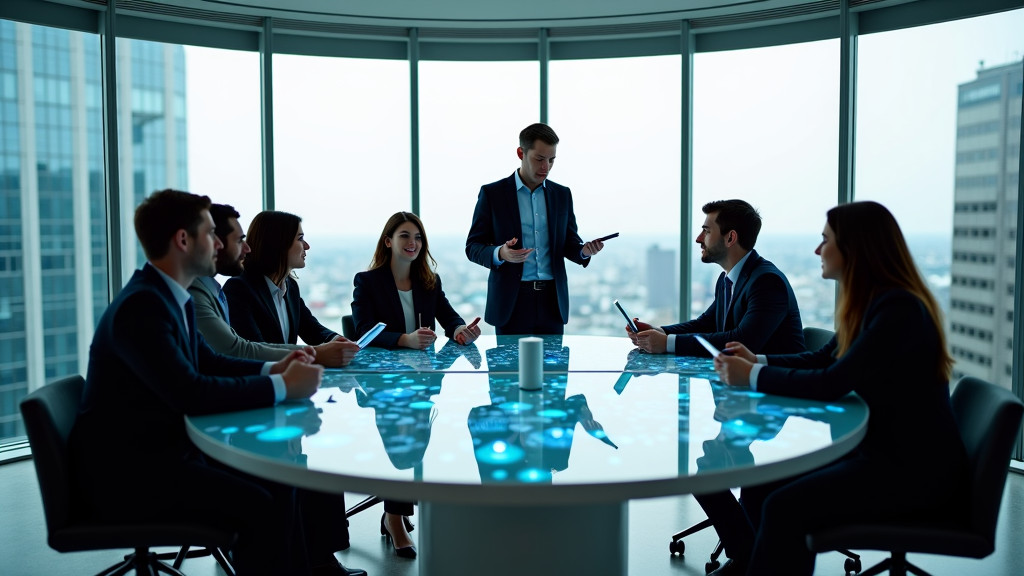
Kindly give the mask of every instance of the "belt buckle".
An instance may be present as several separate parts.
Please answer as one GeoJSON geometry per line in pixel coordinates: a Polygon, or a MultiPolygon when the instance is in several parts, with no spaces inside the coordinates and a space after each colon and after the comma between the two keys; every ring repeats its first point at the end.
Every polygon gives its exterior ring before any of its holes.
{"type": "Polygon", "coordinates": [[[532,282],[534,291],[542,291],[546,288],[545,287],[547,281],[541,280],[536,280],[532,282]]]}

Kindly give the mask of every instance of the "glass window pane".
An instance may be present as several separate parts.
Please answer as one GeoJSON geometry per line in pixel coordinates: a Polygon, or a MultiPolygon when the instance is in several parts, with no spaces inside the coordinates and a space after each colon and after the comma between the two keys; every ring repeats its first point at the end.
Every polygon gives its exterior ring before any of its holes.
{"type": "MultiPolygon", "coordinates": [[[[421,214],[447,297],[463,318],[470,322],[477,316],[483,317],[486,302],[488,270],[470,261],[465,254],[466,239],[481,186],[507,177],[520,166],[516,153],[519,132],[539,118],[539,70],[537,62],[428,62],[420,62],[420,128],[421,214]]],[[[493,327],[481,322],[482,333],[493,334],[493,327]]]]}
{"type": "Polygon", "coordinates": [[[747,50],[696,54],[694,69],[694,167],[693,236],[687,245],[694,253],[691,275],[693,295],[691,317],[703,312],[714,300],[714,286],[722,268],[701,263],[695,237],[705,217],[700,207],[709,201],[734,198],[744,199],[760,211],[764,223],[754,249],[785,273],[795,291],[804,325],[833,329],[835,284],[821,279],[820,261],[814,254],[824,224],[826,210],[837,203],[839,41],[826,41],[747,50]]]}
{"type": "Polygon", "coordinates": [[[946,315],[948,343],[955,361],[954,378],[970,374],[1009,388],[1014,353],[1012,347],[1020,128],[1024,9],[989,16],[865,36],[859,42],[860,72],[858,82],[856,199],[875,200],[887,206],[898,219],[917,262],[946,315]]]}
{"type": "Polygon", "coordinates": [[[0,54],[16,56],[0,58],[0,135],[0,269],[0,445],[22,438],[25,434],[17,403],[29,392],[59,377],[85,372],[89,347],[96,320],[107,303],[106,224],[101,111],[99,107],[99,47],[98,36],[0,20],[0,54]]]}
{"type": "Polygon", "coordinates": [[[571,187],[580,236],[587,241],[619,231],[620,237],[610,240],[586,269],[568,264],[571,310],[567,333],[623,335],[624,320],[612,304],[617,298],[631,315],[659,325],[678,322],[678,268],[679,256],[681,61],[679,55],[578,61],[555,61],[550,64],[550,118],[561,142],[553,180],[571,187]]]}
{"type": "Polygon", "coordinates": [[[381,228],[391,213],[411,209],[409,118],[409,64],[403,61],[274,55],[275,208],[299,215],[310,248],[308,266],[299,273],[302,297],[320,322],[341,334],[341,316],[350,314],[353,275],[368,265],[381,228]]]}

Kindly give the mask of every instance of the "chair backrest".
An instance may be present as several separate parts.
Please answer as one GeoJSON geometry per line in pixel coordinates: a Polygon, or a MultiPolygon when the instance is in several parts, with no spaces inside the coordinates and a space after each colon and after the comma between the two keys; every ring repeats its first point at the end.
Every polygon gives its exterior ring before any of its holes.
{"type": "Polygon", "coordinates": [[[354,320],[352,315],[342,315],[342,335],[347,339],[354,341],[357,337],[355,330],[354,320]]]}
{"type": "Polygon", "coordinates": [[[815,351],[826,345],[834,336],[834,332],[829,330],[811,327],[803,327],[803,333],[806,350],[815,351]]]}
{"type": "Polygon", "coordinates": [[[70,458],[68,448],[68,440],[79,411],[85,381],[79,374],[59,380],[34,391],[21,401],[20,408],[32,453],[38,479],[49,535],[71,524],[72,512],[70,469],[70,458]]]}
{"type": "Polygon", "coordinates": [[[998,514],[1006,481],[1010,457],[1024,416],[1024,404],[1008,390],[974,377],[964,377],[958,383],[951,396],[952,410],[965,445],[968,458],[970,485],[970,500],[969,521],[973,532],[983,537],[994,546],[998,514]]]}

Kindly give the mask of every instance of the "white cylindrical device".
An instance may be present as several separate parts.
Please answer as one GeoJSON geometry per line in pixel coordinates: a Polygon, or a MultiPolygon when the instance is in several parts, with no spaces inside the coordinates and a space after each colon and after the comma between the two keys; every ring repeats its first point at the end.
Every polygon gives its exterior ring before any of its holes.
{"type": "Polygon", "coordinates": [[[543,380],[543,339],[538,337],[524,337],[519,340],[519,387],[525,390],[540,390],[543,380]]]}

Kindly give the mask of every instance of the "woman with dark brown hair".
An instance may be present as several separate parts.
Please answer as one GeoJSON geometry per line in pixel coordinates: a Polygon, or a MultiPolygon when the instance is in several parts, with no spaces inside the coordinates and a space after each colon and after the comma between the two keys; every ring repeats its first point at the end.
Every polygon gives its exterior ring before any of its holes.
{"type": "Polygon", "coordinates": [[[805,535],[823,528],[901,516],[919,518],[954,513],[956,495],[965,485],[967,467],[965,451],[951,411],[948,389],[953,362],[947,349],[940,309],[915,265],[898,224],[886,208],[875,202],[855,202],[830,209],[816,254],[821,258],[823,277],[839,282],[835,337],[821,349],[793,355],[754,356],[742,343],[730,342],[714,362],[722,382],[734,386],[748,386],[760,392],[829,401],[855,391],[871,409],[866,434],[860,445],[845,458],[805,475],[769,485],[744,488],[742,501],[754,542],[746,568],[742,553],[718,570],[724,574],[813,574],[815,556],[806,546],[805,535]]]}

